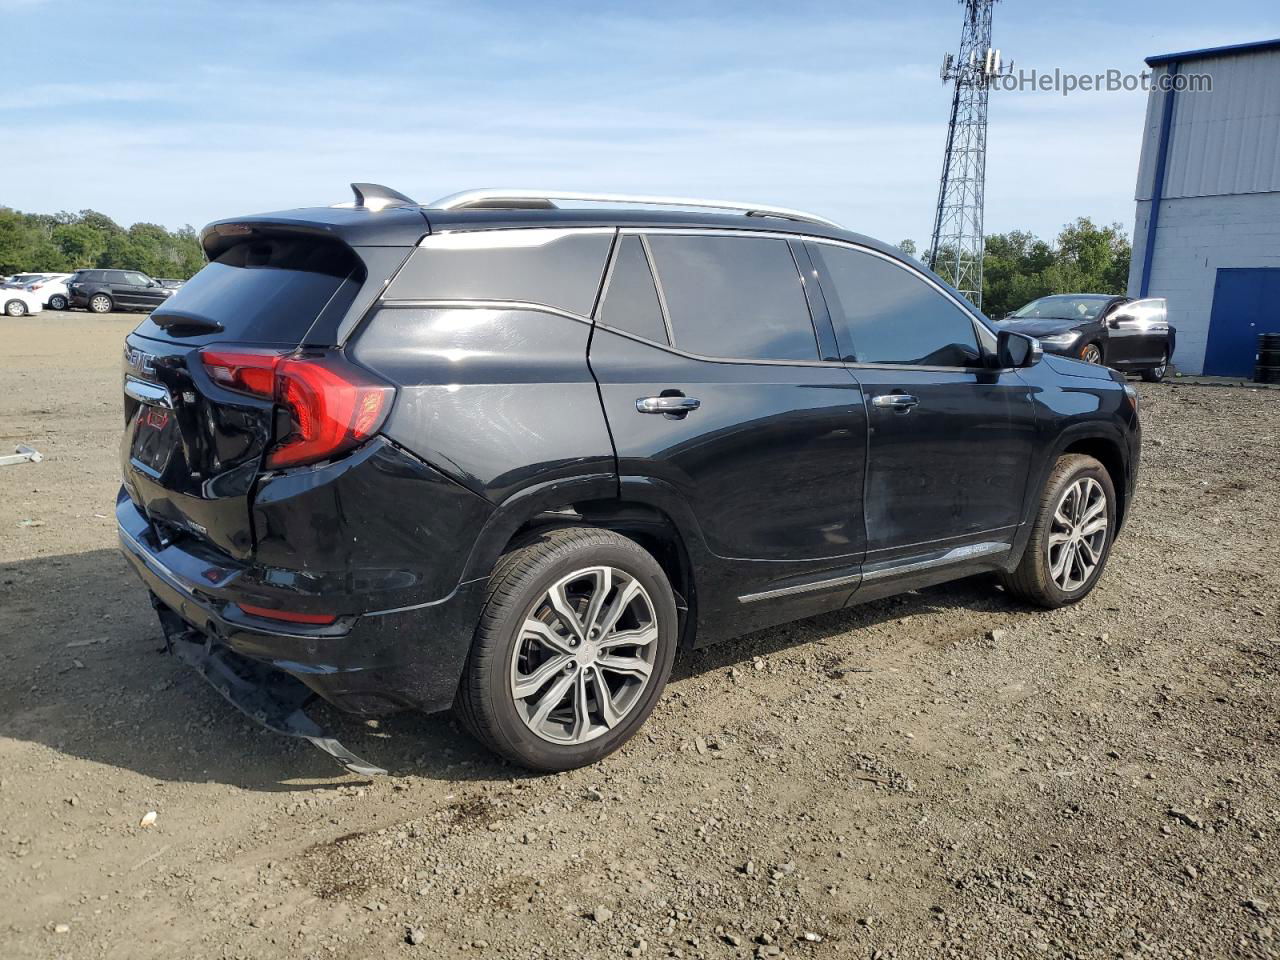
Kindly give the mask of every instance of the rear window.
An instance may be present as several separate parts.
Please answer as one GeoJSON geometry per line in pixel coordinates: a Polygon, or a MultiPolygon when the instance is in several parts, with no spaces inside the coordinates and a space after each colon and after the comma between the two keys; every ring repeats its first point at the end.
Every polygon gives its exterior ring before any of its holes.
{"type": "MultiPolygon", "coordinates": [[[[180,316],[213,321],[223,326],[216,339],[297,345],[318,318],[344,315],[363,281],[363,266],[351,250],[341,243],[295,238],[254,239],[231,247],[179,288],[152,316],[180,316]]],[[[141,335],[167,338],[174,335],[148,320],[137,330],[141,335]]]]}

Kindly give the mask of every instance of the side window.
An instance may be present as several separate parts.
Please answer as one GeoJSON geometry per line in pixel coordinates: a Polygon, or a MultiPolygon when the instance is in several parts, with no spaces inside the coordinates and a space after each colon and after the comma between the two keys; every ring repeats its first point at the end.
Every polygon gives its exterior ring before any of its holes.
{"type": "Polygon", "coordinates": [[[656,234],[647,237],[667,308],[675,347],[699,355],[741,359],[818,360],[817,341],[797,267],[786,240],[768,238],[656,234]]]}
{"type": "Polygon", "coordinates": [[[422,241],[385,292],[386,299],[473,300],[518,301],[552,306],[587,318],[592,313],[614,232],[551,228],[469,231],[429,235],[422,241]]]}
{"type": "Polygon", "coordinates": [[[123,276],[124,282],[131,285],[144,287],[148,285],[148,279],[143,275],[136,272],[126,272],[123,276]]]}
{"type": "Polygon", "coordinates": [[[877,255],[825,244],[809,244],[810,253],[822,273],[824,294],[827,298],[842,356],[851,362],[960,367],[977,365],[982,358],[971,315],[917,275],[877,255]]]}
{"type": "Polygon", "coordinates": [[[662,344],[670,343],[648,260],[640,236],[627,235],[620,238],[615,260],[599,315],[600,322],[662,344]]]}

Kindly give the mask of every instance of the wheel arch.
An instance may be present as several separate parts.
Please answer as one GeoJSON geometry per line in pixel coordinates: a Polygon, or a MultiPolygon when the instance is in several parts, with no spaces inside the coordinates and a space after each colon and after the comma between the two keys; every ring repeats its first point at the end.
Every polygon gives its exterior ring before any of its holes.
{"type": "Polygon", "coordinates": [[[1127,462],[1121,444],[1113,438],[1100,434],[1093,434],[1070,439],[1058,450],[1053,458],[1054,463],[1061,456],[1069,454],[1083,454],[1094,458],[1103,465],[1111,479],[1116,497],[1117,528],[1123,527],[1128,508],[1127,462]]]}
{"type": "Polygon", "coordinates": [[[610,530],[636,541],[656,559],[672,585],[680,618],[680,649],[693,643],[693,626],[696,622],[697,586],[695,573],[703,544],[691,512],[683,504],[670,502],[674,494],[646,481],[618,484],[616,477],[599,476],[547,483],[519,493],[498,508],[486,524],[468,561],[464,581],[488,577],[505,551],[538,531],[569,526],[597,527],[610,530]]]}

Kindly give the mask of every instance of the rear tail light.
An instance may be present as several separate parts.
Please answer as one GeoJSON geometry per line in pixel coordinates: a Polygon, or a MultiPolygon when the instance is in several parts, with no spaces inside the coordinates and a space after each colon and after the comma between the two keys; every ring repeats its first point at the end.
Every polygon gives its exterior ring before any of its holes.
{"type": "Polygon", "coordinates": [[[272,400],[288,411],[292,428],[271,447],[266,456],[265,465],[275,469],[327,460],[353,449],[374,435],[387,417],[395,390],[334,352],[306,355],[283,354],[269,351],[205,348],[200,352],[203,364],[212,381],[228,389],[272,400]]]}

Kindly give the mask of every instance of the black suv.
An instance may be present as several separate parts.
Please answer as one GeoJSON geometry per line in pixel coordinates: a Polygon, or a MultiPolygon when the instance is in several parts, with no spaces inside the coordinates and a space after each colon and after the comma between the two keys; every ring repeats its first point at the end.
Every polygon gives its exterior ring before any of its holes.
{"type": "Polygon", "coordinates": [[[106,313],[116,310],[126,311],[139,310],[151,311],[168,300],[176,291],[138,271],[111,269],[85,269],[77,272],[67,283],[69,306],[86,308],[95,313],[106,313]]]}
{"type": "Polygon", "coordinates": [[[476,190],[423,207],[386,188],[356,183],[356,203],[214,222],[201,235],[210,263],[129,335],[124,359],[125,431],[117,515],[123,552],[149,589],[172,652],[195,666],[234,704],[276,731],[308,738],[356,772],[375,772],[302,712],[312,693],[357,716],[454,707],[470,730],[491,748],[533,769],[564,769],[598,760],[627,740],[655,707],[677,651],[954,578],[994,570],[1013,594],[1049,608],[1081,600],[1097,582],[1133,496],[1141,443],[1135,391],[1107,368],[1043,354],[1033,338],[994,329],[949,286],[893,248],[796,211],[704,203],[733,213],[675,212],[625,204],[634,198],[476,190]],[[614,200],[608,208],[556,208],[564,200],[614,200]]]}

